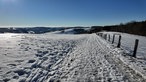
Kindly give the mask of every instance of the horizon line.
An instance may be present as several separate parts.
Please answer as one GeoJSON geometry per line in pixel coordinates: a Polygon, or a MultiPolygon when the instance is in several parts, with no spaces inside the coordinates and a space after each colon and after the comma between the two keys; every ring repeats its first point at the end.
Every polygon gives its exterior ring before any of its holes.
{"type": "Polygon", "coordinates": [[[122,22],[117,24],[113,24],[101,25],[71,25],[73,26],[67,25],[62,26],[64,25],[57,26],[53,26],[45,25],[35,25],[37,26],[33,25],[35,26],[29,25],[31,26],[26,25],[26,26],[25,25],[19,26],[20,25],[16,26],[12,25],[13,26],[8,25],[10,26],[0,26],[0,28],[4,27],[9,28],[7,27],[11,28],[15,27],[13,28],[17,27],[21,27],[22,28],[23,27],[29,27],[27,28],[32,27],[86,27],[99,26],[108,26],[117,25],[129,23],[134,21],[135,22],[141,22],[146,21],[146,20],[137,21],[139,20],[135,21],[137,20],[132,20],[130,21],[122,23],[124,22],[122,22]]]}

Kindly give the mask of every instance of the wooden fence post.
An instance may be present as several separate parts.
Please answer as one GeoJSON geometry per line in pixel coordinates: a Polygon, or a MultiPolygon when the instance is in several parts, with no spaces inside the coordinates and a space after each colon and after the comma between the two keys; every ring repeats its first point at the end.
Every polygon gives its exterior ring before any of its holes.
{"type": "Polygon", "coordinates": [[[108,41],[110,42],[110,35],[109,33],[109,37],[108,41]]]}
{"type": "Polygon", "coordinates": [[[101,36],[102,38],[102,34],[101,32],[101,36]]]}
{"type": "Polygon", "coordinates": [[[105,34],[105,40],[107,40],[107,34],[105,34]]]}
{"type": "Polygon", "coordinates": [[[120,48],[121,44],[121,35],[119,35],[119,39],[117,47],[120,48]]]}
{"type": "Polygon", "coordinates": [[[105,39],[105,34],[103,34],[103,38],[105,39]]]}
{"type": "Polygon", "coordinates": [[[135,45],[133,55],[133,57],[137,58],[136,57],[137,50],[139,41],[137,38],[135,41],[135,45]]]}
{"type": "Polygon", "coordinates": [[[113,34],[113,38],[112,45],[114,42],[115,38],[115,34],[113,34]]]}
{"type": "Polygon", "coordinates": [[[103,38],[105,39],[105,34],[103,34],[103,38]]]}
{"type": "Polygon", "coordinates": [[[102,32],[102,38],[104,38],[104,34],[102,32]]]}

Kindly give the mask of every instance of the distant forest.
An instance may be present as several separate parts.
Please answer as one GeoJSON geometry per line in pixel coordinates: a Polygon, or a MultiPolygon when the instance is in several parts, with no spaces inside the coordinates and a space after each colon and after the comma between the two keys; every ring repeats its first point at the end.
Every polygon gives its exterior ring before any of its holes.
{"type": "Polygon", "coordinates": [[[134,34],[139,35],[146,36],[146,21],[136,22],[137,21],[132,21],[124,24],[122,23],[118,25],[103,26],[92,26],[90,32],[91,33],[93,33],[105,30],[105,31],[109,31],[120,32],[134,34]]]}

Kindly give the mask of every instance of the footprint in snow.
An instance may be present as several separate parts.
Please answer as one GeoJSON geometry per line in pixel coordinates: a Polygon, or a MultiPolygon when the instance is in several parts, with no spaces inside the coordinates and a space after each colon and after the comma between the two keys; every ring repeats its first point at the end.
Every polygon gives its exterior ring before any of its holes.
{"type": "Polygon", "coordinates": [[[33,63],[37,60],[31,59],[33,60],[29,60],[28,63],[33,63]]]}

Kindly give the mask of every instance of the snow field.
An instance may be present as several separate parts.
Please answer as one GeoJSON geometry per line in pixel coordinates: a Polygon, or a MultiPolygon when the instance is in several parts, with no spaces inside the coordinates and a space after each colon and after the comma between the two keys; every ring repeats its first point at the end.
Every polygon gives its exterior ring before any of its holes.
{"type": "Polygon", "coordinates": [[[0,50],[1,54],[0,65],[0,82],[10,81],[11,82],[34,82],[38,81],[39,82],[44,81],[47,77],[52,76],[55,69],[52,69],[52,66],[66,56],[67,53],[70,52],[77,43],[79,43],[81,42],[77,40],[83,37],[77,36],[69,36],[65,35],[63,36],[47,34],[37,35],[32,35],[22,34],[18,35],[14,34],[2,34],[4,35],[0,37],[3,38],[5,38],[0,40],[1,42],[0,46],[1,46],[0,50]],[[6,35],[10,35],[9,37],[6,35]]]}
{"type": "Polygon", "coordinates": [[[126,54],[124,50],[115,47],[108,42],[103,39],[95,34],[70,35],[66,34],[57,34],[48,33],[44,34],[1,34],[1,35],[0,44],[0,82],[144,82],[146,81],[145,74],[146,65],[145,60],[132,58],[126,54]]]}

